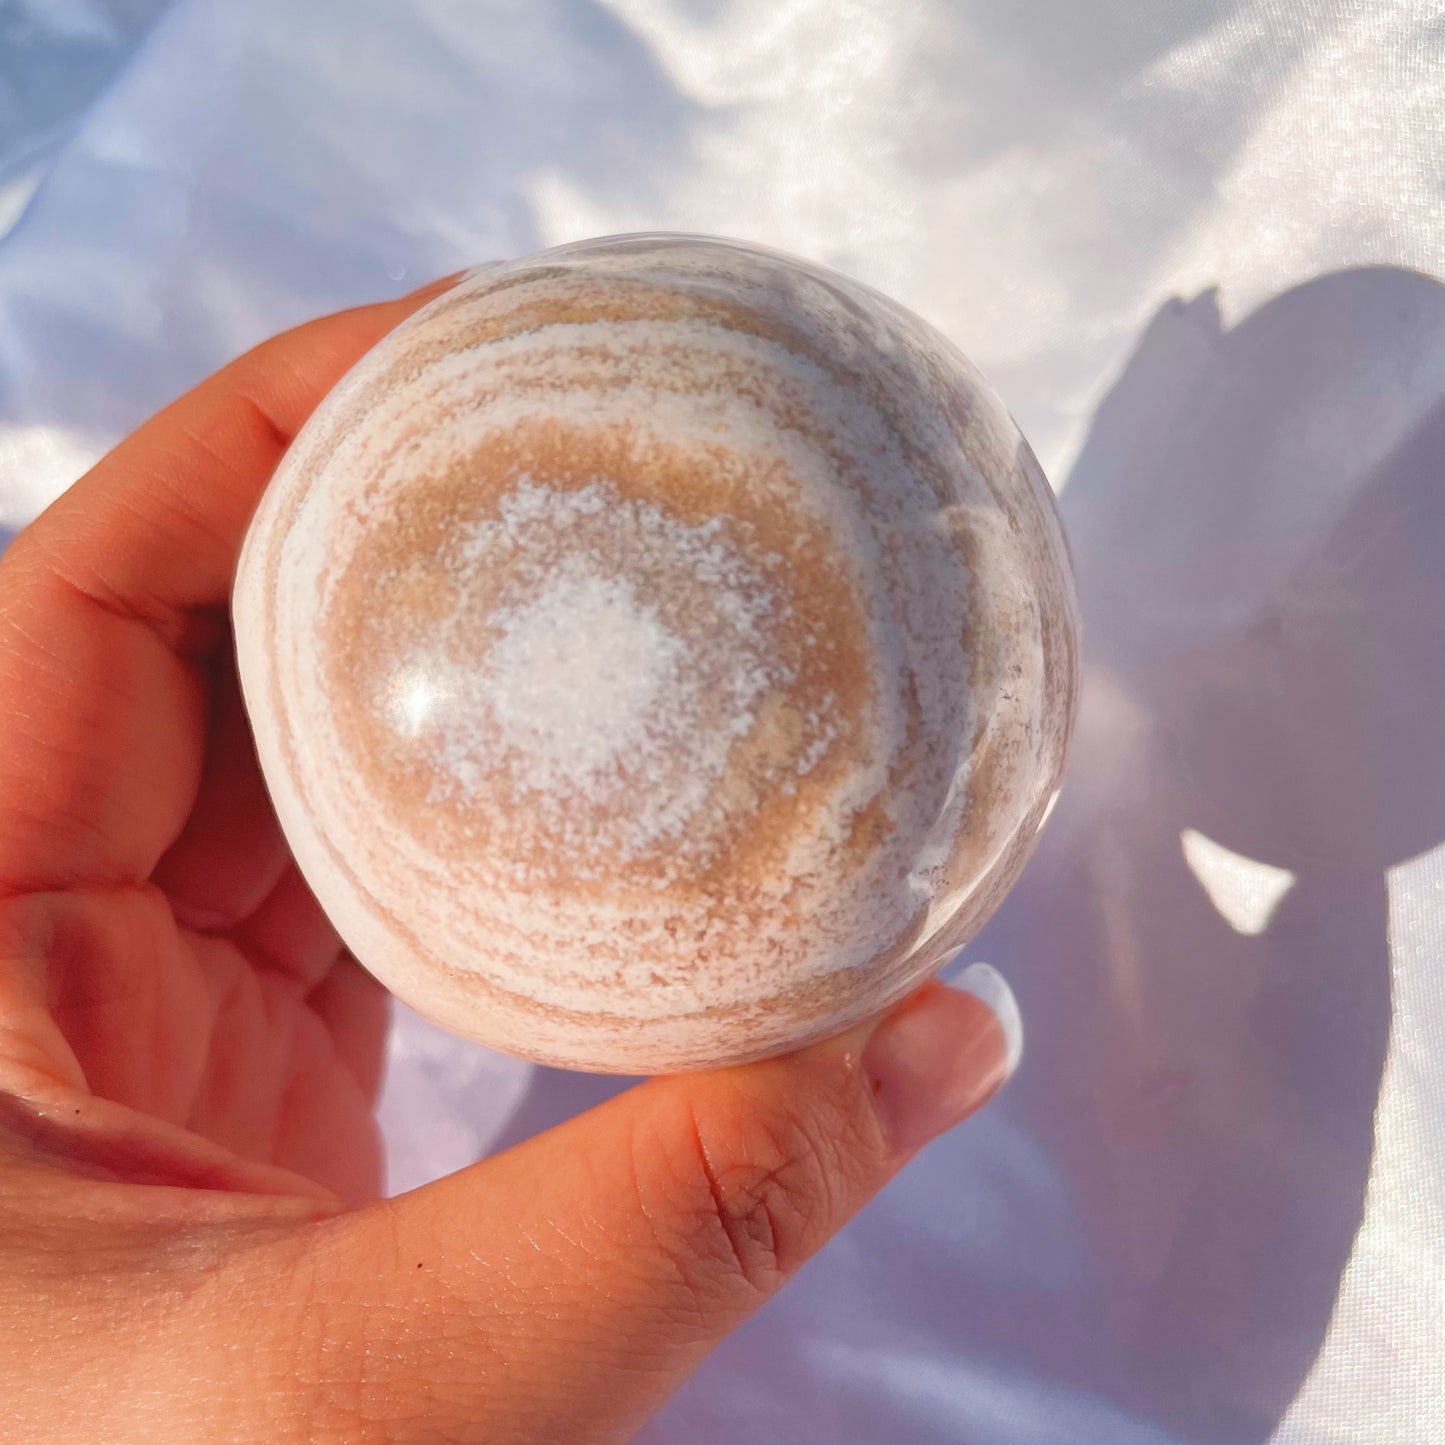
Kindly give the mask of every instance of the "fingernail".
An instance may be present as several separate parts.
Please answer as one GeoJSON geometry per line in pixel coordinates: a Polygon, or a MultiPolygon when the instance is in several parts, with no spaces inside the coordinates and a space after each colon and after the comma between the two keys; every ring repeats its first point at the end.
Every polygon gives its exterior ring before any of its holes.
{"type": "Polygon", "coordinates": [[[1003,1033],[1007,1049],[1005,1080],[1017,1070],[1023,1051],[1023,1023],[1017,999],[1004,976],[993,966],[985,962],[974,962],[957,975],[944,979],[946,985],[970,993],[986,1005],[993,1012],[1003,1033]]]}
{"type": "Polygon", "coordinates": [[[931,983],[883,1019],[864,1047],[861,1064],[872,1085],[878,1117],[893,1148],[900,1154],[910,1153],[972,1114],[996,1094],[1016,1068],[1022,1052],[1022,1023],[1015,997],[1003,977],[988,964],[973,964],[950,984],[931,983]]]}

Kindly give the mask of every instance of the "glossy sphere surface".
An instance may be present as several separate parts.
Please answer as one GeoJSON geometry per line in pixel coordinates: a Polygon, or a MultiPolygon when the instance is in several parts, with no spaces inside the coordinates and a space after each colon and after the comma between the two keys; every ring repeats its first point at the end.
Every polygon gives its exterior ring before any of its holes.
{"type": "Polygon", "coordinates": [[[345,377],[295,442],[263,498],[246,542],[234,595],[239,670],[264,772],[297,862],[353,953],[400,997],[453,1031],[546,1063],[631,1073],[708,1066],[778,1053],[840,1029],[897,999],[981,925],[1021,867],[1059,781],[1076,694],[1076,623],[1067,558],[1047,484],[1007,413],[970,365],[925,323],[867,288],[794,259],[731,243],[657,235],[586,242],[478,271],[392,333],[345,377]]]}

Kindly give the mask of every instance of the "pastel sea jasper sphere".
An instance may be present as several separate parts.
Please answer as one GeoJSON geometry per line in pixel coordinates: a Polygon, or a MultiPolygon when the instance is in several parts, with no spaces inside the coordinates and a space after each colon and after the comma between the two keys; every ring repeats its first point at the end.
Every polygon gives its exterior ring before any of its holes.
{"type": "Polygon", "coordinates": [[[604,1071],[649,1072],[728,1064],[795,1048],[870,1015],[906,993],[979,928],[1019,872],[1059,783],[1077,690],[1076,614],[1065,546],[1046,481],[1008,414],[971,365],[936,331],[888,299],[840,275],[760,248],[700,238],[644,235],[585,242],[477,271],[386,337],[338,385],[295,441],[265,494],[246,540],[233,600],[240,675],[264,774],[294,856],[353,954],[401,998],[454,1032],[542,1062],[604,1071]]]}

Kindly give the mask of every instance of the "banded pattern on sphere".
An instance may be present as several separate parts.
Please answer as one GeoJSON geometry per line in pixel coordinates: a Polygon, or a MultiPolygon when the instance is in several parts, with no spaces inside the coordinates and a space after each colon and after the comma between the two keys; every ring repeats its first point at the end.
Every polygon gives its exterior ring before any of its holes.
{"type": "Polygon", "coordinates": [[[234,598],[240,672],[264,773],[297,862],[354,954],[401,997],[452,1030],[547,1063],[631,1073],[716,1065],[795,1048],[888,1005],[980,926],[1020,868],[1060,777],[1076,689],[1075,613],[1065,550],[1046,483],[1008,415],[971,366],[925,323],[853,281],[755,247],[662,235],[587,242],[477,271],[386,338],[346,376],[300,435],[267,490],[247,538],[234,598]]]}

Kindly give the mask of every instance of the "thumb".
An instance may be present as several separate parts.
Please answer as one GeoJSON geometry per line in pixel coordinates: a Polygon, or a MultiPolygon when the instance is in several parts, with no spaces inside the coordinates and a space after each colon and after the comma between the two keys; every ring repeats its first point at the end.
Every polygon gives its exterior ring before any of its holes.
{"type": "Polygon", "coordinates": [[[584,1442],[618,1439],[655,1407],[711,1347],[763,1302],[926,1142],[979,1108],[1002,1085],[1018,1059],[1021,1031],[1012,994],[994,969],[975,964],[954,989],[932,982],[882,1019],[788,1057],[710,1073],[659,1078],[497,1157],[425,1188],[321,1225],[322,1245],[309,1251],[332,1321],[356,1320],[362,1347],[342,1328],[327,1358],[339,1392],[391,1427],[386,1439],[584,1442]],[[361,1384],[350,1367],[365,1363],[361,1384]]]}

